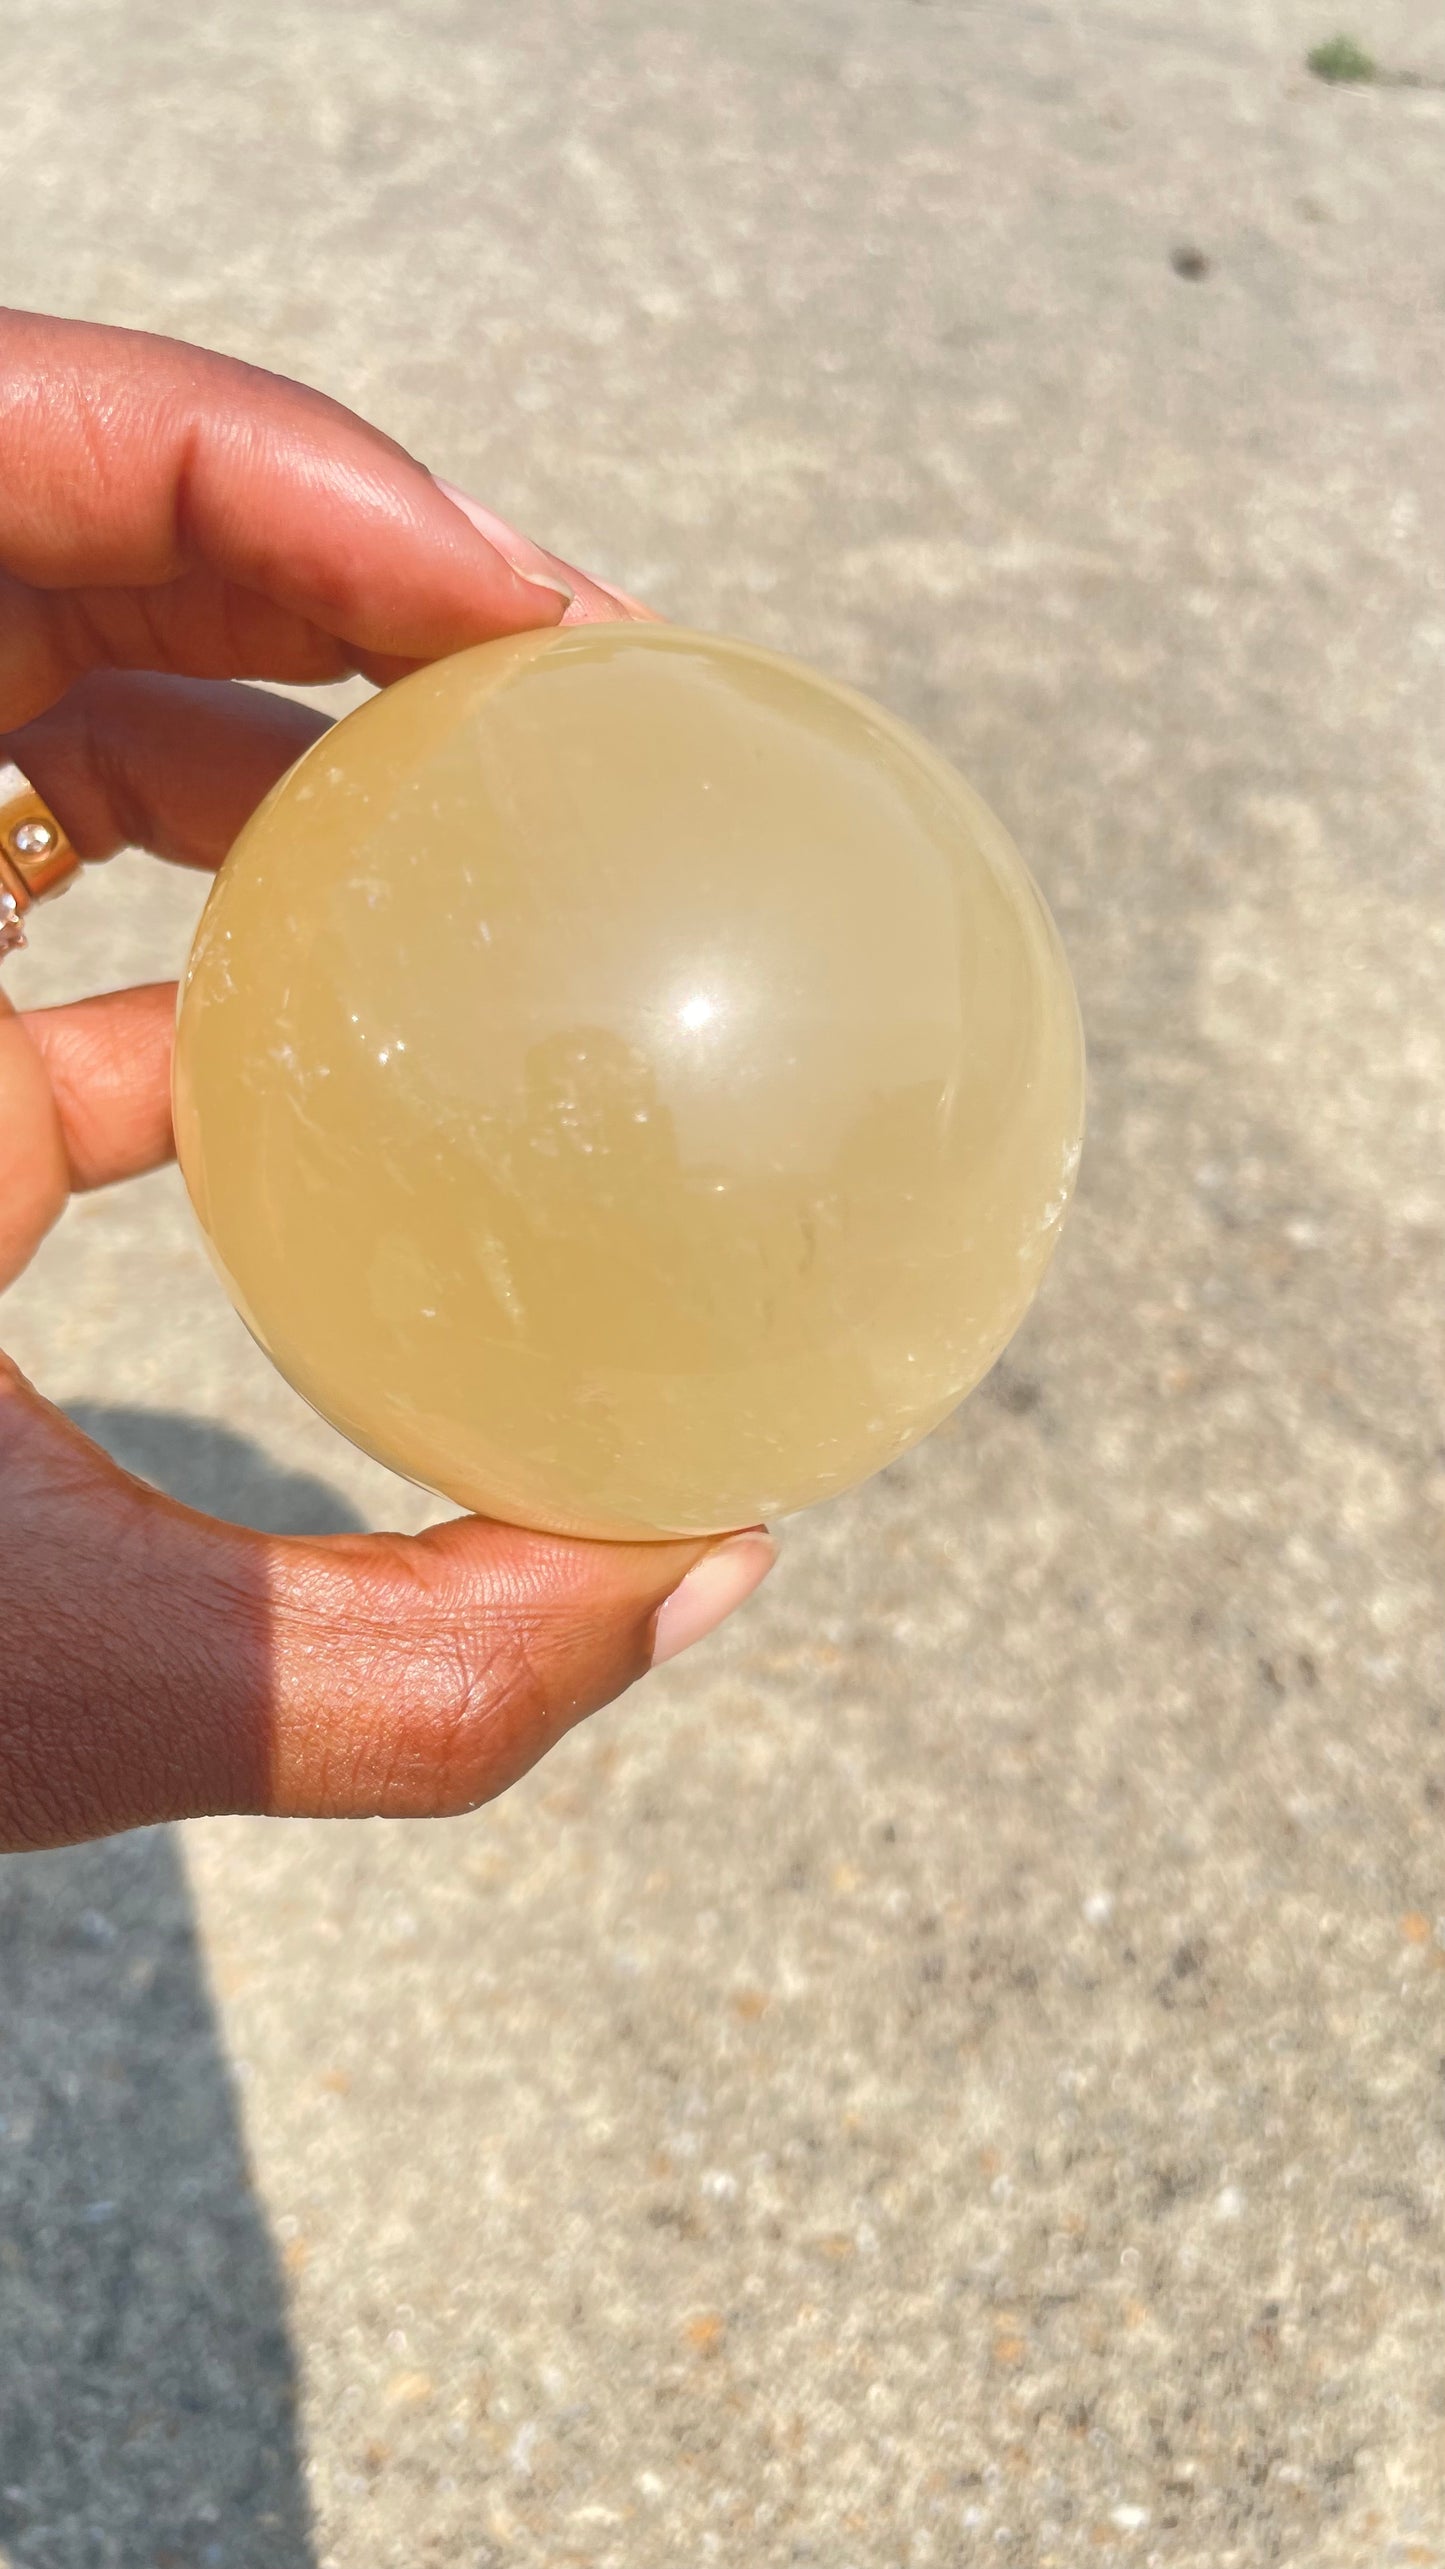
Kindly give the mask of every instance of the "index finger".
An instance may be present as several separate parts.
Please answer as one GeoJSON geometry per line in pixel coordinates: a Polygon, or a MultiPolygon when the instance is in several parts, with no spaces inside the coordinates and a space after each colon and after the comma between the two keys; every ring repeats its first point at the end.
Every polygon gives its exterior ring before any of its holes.
{"type": "Polygon", "coordinates": [[[514,566],[444,495],[428,472],[392,441],[325,396],[232,359],[146,334],[0,311],[0,720],[13,725],[40,710],[86,669],[110,658],[106,603],[111,592],[141,592],[143,627],[156,646],[144,665],[213,674],[308,678],[358,666],[430,659],[494,635],[557,623],[569,599],[565,583],[514,566]],[[330,655],[314,646],[320,636],[340,646],[330,655]]]}

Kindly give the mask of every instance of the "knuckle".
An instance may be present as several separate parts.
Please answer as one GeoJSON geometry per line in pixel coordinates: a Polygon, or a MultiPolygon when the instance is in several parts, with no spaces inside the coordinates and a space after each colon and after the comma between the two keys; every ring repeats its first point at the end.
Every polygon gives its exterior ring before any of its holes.
{"type": "Polygon", "coordinates": [[[438,1810],[455,1813],[475,1808],[504,1789],[532,1764],[560,1732],[555,1684],[544,1643],[532,1619],[521,1617],[513,1610],[481,1630],[454,1632],[432,1666],[427,1747],[433,1801],[438,1810]]]}
{"type": "Polygon", "coordinates": [[[276,1807],[401,1817],[444,1816],[471,1811],[509,1788],[577,1722],[628,1685],[645,1664],[648,1621],[645,1607],[599,1584],[582,1546],[574,1563],[550,1548],[545,1561],[531,1559],[531,1538],[471,1525],[438,1530],[437,1540],[366,1536],[338,1548],[290,1550],[281,1566],[281,1595],[272,1594],[281,1760],[276,1807]]]}
{"type": "Polygon", "coordinates": [[[612,1689],[569,1683],[567,1653],[559,1653],[541,1618],[520,1614],[514,1606],[484,1623],[437,1637],[412,1665],[403,1693],[410,1698],[409,1716],[398,1720],[395,1695],[383,1719],[386,1733],[384,1786],[387,1807],[442,1816],[470,1812],[508,1789],[612,1689]]]}

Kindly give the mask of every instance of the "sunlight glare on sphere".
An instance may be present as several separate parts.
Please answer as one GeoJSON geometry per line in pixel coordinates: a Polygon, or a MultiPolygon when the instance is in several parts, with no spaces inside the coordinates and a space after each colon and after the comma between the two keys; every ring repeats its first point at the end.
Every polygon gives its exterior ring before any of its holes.
{"type": "Polygon", "coordinates": [[[174,1074],[178,1148],[193,1203],[237,1308],[284,1376],[351,1440],[402,1474],[478,1511],[536,1527],[608,1537],[713,1532],[783,1514],[848,1488],[934,1427],[986,1371],[1021,1320],[1054,1246],[1079,1158],[1083,1062],[1074,993],[1054,926],[1011,843],[968,786],[917,737],[877,707],[766,651],[664,627],[618,623],[491,642],[411,676],[349,715],[285,777],[240,836],[207,902],[184,985],[174,1074]]]}

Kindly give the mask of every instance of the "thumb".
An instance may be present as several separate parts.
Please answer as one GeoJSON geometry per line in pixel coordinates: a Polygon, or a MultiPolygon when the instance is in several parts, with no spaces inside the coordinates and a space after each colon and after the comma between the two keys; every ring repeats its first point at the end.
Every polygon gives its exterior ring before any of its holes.
{"type": "Polygon", "coordinates": [[[7,1528],[6,1576],[0,1594],[0,1845],[51,1846],[152,1822],[224,1810],[324,1816],[419,1816],[467,1810],[503,1791],[585,1715],[716,1626],[765,1576],[775,1556],[768,1536],[752,1531],[716,1543],[600,1544],[555,1539],[468,1518],[414,1539],[386,1535],[285,1541],[220,1524],[181,1507],[120,1470],[0,1358],[0,1520],[7,1528]]]}
{"type": "Polygon", "coordinates": [[[555,1538],[472,1518],[452,1522],[419,1537],[345,1537],[271,1547],[272,1772],[268,1807],[290,1813],[420,1816],[471,1809],[508,1788],[575,1724],[717,1627],[763,1581],[776,1555],[770,1536],[756,1529],[716,1542],[605,1544],[555,1538]]]}

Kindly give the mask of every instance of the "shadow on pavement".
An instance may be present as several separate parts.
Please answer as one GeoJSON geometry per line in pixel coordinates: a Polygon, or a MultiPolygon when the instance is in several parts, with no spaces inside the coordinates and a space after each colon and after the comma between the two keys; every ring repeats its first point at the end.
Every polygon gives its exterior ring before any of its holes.
{"type": "Polygon", "coordinates": [[[147,1830],[100,1845],[0,1862],[0,2546],[9,2569],[310,2569],[313,2559],[295,2423],[295,2382],[278,2261],[249,2181],[235,2087],[212,2009],[177,1838],[167,1830],[147,1830]]]}
{"type": "Polygon", "coordinates": [[[271,1533],[321,1535],[365,1530],[363,1518],[321,1478],[281,1468],[248,1438],[221,1425],[182,1413],[82,1400],[66,1404],[66,1414],[127,1470],[155,1485],[179,1502],[228,1521],[271,1533]]]}
{"type": "MultiPolygon", "coordinates": [[[[279,2262],[248,2174],[235,2079],[213,2009],[178,1838],[150,1828],[94,1846],[0,1860],[0,2548],[8,2569],[312,2569],[314,2558],[296,2424],[296,2383],[279,2262]]],[[[69,1413],[123,1463],[189,1504],[273,1531],[352,1530],[360,1520],[323,1482],[280,1470],[243,1436],[181,1415],[79,1403],[69,1413]]]]}

